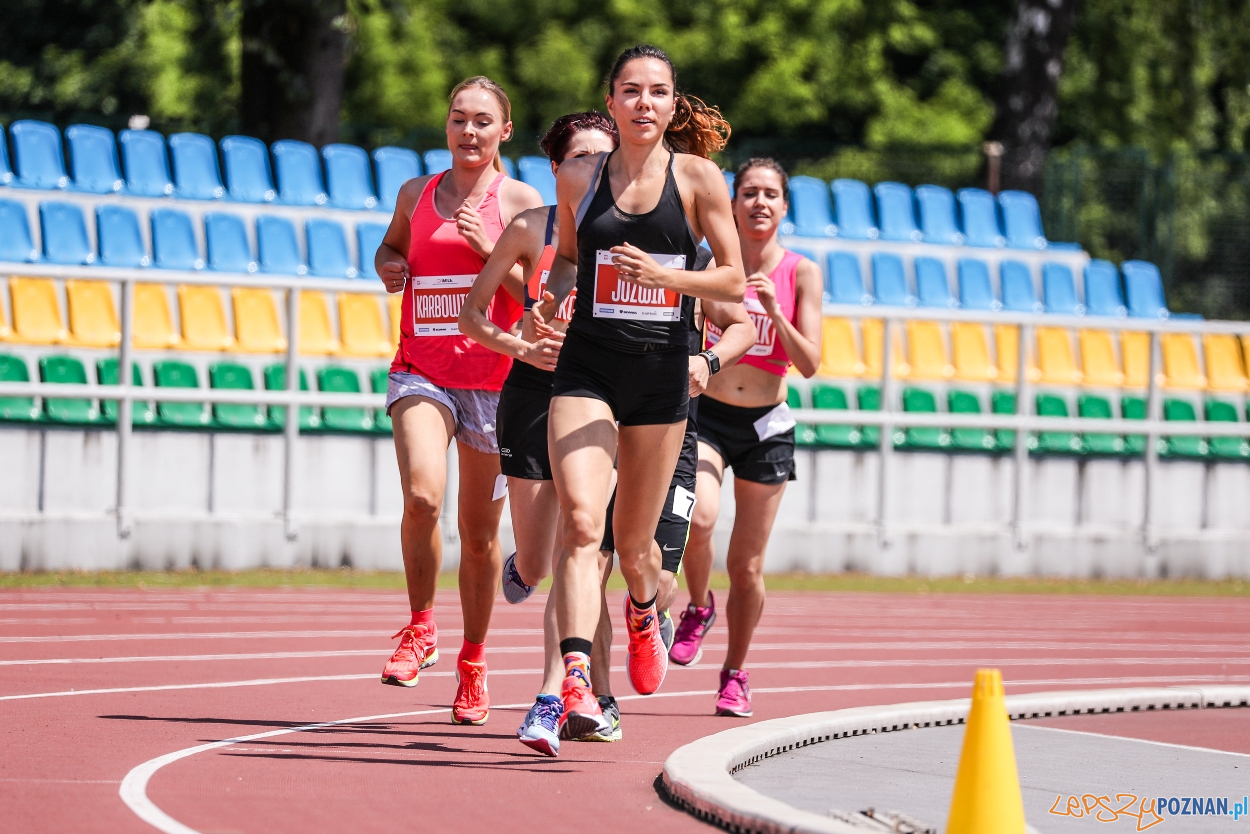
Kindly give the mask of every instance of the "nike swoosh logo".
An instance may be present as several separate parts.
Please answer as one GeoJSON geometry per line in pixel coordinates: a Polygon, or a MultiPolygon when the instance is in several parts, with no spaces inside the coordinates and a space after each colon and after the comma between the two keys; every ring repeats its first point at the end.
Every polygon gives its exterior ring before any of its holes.
{"type": "Polygon", "coordinates": [[[665,552],[672,552],[678,550],[678,548],[674,547],[662,546],[662,550],[665,552]]]}

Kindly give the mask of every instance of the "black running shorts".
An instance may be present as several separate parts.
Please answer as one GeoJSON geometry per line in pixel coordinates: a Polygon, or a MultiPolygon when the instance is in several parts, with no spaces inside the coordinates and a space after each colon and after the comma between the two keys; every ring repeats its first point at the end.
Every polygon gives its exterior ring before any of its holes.
{"type": "MultiPolygon", "coordinates": [[[[694,483],[690,482],[687,487],[676,483],[671,484],[654,536],[656,543],[660,546],[662,557],[662,569],[678,574],[688,539],[691,517],[695,501],[694,483]]],[[[615,542],[612,526],[615,495],[615,490],[607,508],[605,535],[600,549],[605,552],[615,552],[615,542]]]]}
{"type": "Polygon", "coordinates": [[[722,458],[726,467],[732,469],[736,478],[763,484],[776,484],[796,479],[794,458],[795,432],[792,428],[764,440],[760,439],[754,424],[777,406],[747,408],[729,405],[705,395],[700,398],[698,421],[698,440],[714,449],[722,458]]]}
{"type": "Polygon", "coordinates": [[[689,409],[689,359],[686,347],[670,348],[664,346],[636,353],[613,349],[570,330],[560,351],[552,396],[571,396],[597,399],[607,403],[620,426],[673,424],[686,420],[689,409]]]}
{"type": "Polygon", "coordinates": [[[551,395],[550,386],[545,390],[515,385],[508,381],[500,393],[496,422],[496,435],[498,439],[501,472],[508,477],[530,480],[552,480],[551,468],[548,447],[548,417],[551,395]]]}

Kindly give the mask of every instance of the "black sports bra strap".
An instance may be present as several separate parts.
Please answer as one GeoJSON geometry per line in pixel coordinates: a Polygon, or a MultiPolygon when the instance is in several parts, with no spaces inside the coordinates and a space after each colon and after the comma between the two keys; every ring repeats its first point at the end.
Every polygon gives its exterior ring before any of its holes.
{"type": "Polygon", "coordinates": [[[557,214],[557,207],[552,205],[549,209],[548,219],[546,224],[544,246],[550,246],[553,238],[554,226],[557,214]]]}

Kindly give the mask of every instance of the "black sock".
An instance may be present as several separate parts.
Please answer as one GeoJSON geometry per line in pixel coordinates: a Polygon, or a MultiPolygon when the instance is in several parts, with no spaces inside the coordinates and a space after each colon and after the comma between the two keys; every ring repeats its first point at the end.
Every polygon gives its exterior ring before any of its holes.
{"type": "Polygon", "coordinates": [[[644,603],[639,603],[630,595],[630,600],[635,609],[639,611],[645,611],[654,605],[658,597],[658,590],[657,593],[648,601],[644,603]]]}
{"type": "Polygon", "coordinates": [[[562,656],[571,653],[581,653],[590,656],[592,649],[592,641],[586,639],[573,637],[561,640],[559,645],[560,651],[562,656]]]}

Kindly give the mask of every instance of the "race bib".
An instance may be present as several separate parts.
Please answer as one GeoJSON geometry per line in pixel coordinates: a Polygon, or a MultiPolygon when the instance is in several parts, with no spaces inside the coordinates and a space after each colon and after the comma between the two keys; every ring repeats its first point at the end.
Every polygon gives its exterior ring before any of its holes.
{"type": "Polygon", "coordinates": [[[753,423],[758,439],[762,441],[783,433],[797,425],[786,402],[782,402],[768,412],[753,423]]]}
{"type": "MultiPolygon", "coordinates": [[[[665,288],[649,288],[621,279],[608,250],[597,250],[594,292],[593,317],[605,318],[636,319],[668,322],[680,321],[682,294],[665,288]]],[[[647,253],[663,268],[685,269],[685,255],[660,255],[647,253]]]]}
{"type": "MultiPolygon", "coordinates": [[[[530,297],[537,302],[542,300],[543,294],[546,290],[548,278],[550,273],[550,269],[544,269],[539,271],[532,277],[527,291],[530,297]]],[[[577,292],[575,286],[570,293],[561,304],[555,316],[556,320],[566,322],[571,321],[577,292]]]]}
{"type": "Polygon", "coordinates": [[[458,319],[462,306],[475,279],[475,274],[445,276],[413,276],[408,281],[412,297],[413,335],[417,337],[459,335],[458,319]]]}
{"type": "MultiPolygon", "coordinates": [[[[762,305],[756,298],[746,298],[743,303],[752,322],[755,326],[756,334],[756,343],[747,353],[747,355],[768,357],[773,353],[776,333],[773,321],[764,310],[762,305]]],[[[706,326],[707,338],[707,343],[709,347],[717,343],[722,335],[722,331],[709,321],[706,326]]]]}

